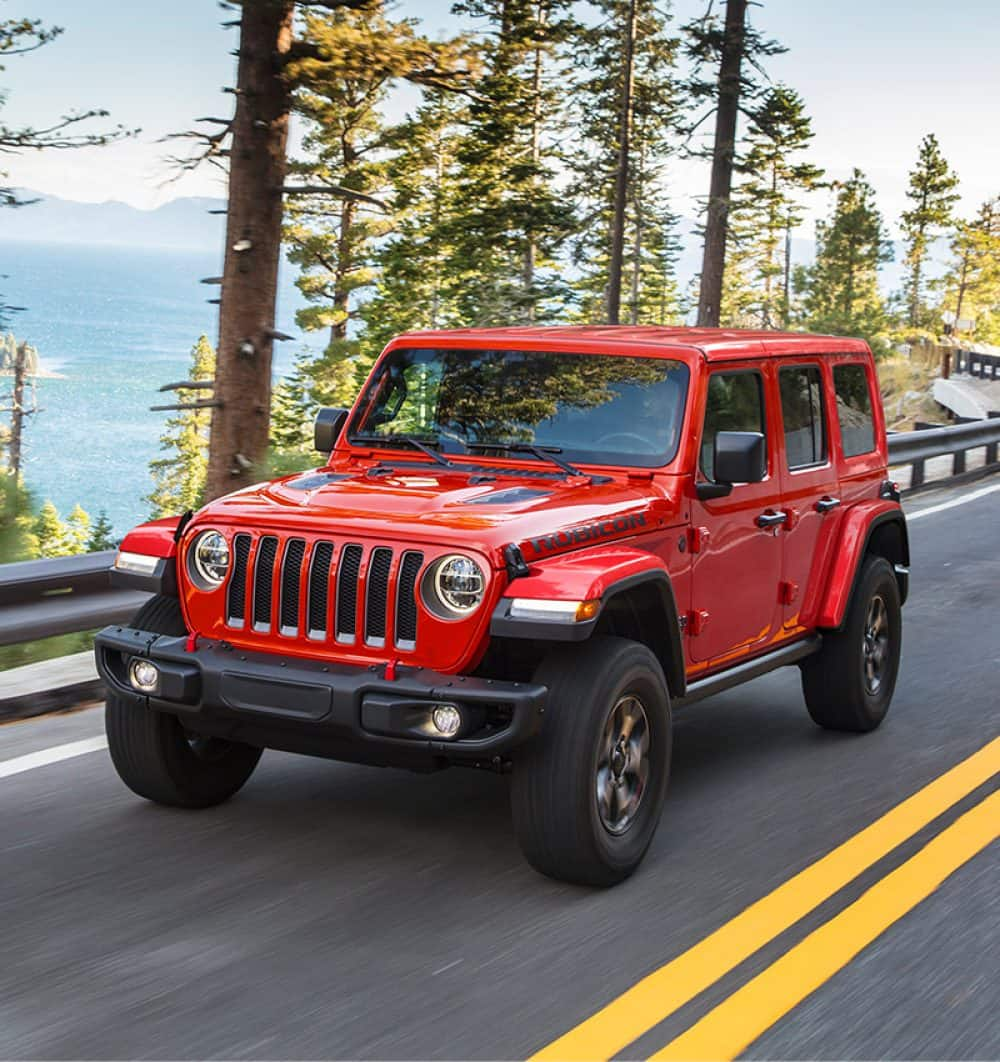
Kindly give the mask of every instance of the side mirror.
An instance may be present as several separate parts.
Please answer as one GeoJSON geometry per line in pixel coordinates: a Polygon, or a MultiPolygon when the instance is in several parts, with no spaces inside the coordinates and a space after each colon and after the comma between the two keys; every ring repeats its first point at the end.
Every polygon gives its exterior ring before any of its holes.
{"type": "Polygon", "coordinates": [[[314,448],[318,451],[328,454],[333,448],[347,420],[349,413],[347,409],[323,408],[318,411],[314,426],[314,448]]]}
{"type": "Polygon", "coordinates": [[[763,480],[766,472],[765,455],[765,436],[758,432],[745,432],[723,431],[716,434],[714,461],[714,479],[716,483],[727,484],[759,482],[763,480]]]}

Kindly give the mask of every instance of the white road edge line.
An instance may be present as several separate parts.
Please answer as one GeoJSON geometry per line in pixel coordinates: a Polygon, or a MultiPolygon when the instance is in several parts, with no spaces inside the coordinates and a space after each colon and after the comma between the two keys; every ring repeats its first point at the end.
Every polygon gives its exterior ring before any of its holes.
{"type": "Polygon", "coordinates": [[[963,505],[1000,490],[1000,485],[992,485],[962,496],[956,499],[923,509],[911,514],[906,514],[907,524],[920,518],[963,505]]]}
{"type": "Polygon", "coordinates": [[[56,746],[6,760],[0,761],[0,779],[28,771],[82,755],[105,749],[107,745],[106,737],[100,736],[56,746]]]}

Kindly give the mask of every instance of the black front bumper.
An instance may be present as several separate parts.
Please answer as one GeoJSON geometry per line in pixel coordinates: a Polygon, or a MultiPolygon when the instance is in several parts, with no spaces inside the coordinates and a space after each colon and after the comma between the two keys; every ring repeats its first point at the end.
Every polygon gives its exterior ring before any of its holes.
{"type": "Polygon", "coordinates": [[[247,743],[357,762],[425,768],[455,762],[483,765],[503,760],[509,751],[533,735],[540,723],[547,691],[544,686],[444,674],[399,666],[394,678],[386,678],[384,666],[368,668],[236,649],[224,643],[201,640],[189,651],[187,639],[117,626],[104,628],[95,639],[96,666],[114,694],[140,707],[175,714],[188,729],[247,743]],[[455,738],[433,737],[428,724],[429,709],[441,702],[458,706],[464,722],[455,738]],[[159,686],[155,694],[140,694],[129,684],[129,664],[136,657],[151,660],[159,670],[159,686]]]}

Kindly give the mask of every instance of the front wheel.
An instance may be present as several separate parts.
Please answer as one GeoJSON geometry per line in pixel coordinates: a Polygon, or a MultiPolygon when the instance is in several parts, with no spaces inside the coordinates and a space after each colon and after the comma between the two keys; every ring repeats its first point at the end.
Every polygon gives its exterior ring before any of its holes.
{"type": "Polygon", "coordinates": [[[895,575],[889,562],[881,556],[870,556],[864,562],[841,630],[825,634],[821,650],[802,664],[802,686],[809,714],[816,724],[826,729],[855,732],[868,732],[879,726],[888,711],[898,675],[902,637],[900,595],[895,575]]]}
{"type": "MultiPolygon", "coordinates": [[[[105,724],[110,756],[119,776],[134,793],[156,803],[187,808],[203,808],[221,803],[238,791],[251,775],[262,753],[261,749],[235,742],[198,735],[185,729],[176,717],[132,704],[109,692],[106,704],[105,724]]],[[[136,629],[178,636],[186,633],[178,602],[175,598],[159,595],[149,600],[131,621],[136,629]]]]}
{"type": "Polygon", "coordinates": [[[671,749],[671,722],[669,696],[662,669],[648,647],[620,638],[599,636],[581,646],[552,651],[535,677],[549,689],[541,733],[514,759],[511,792],[514,827],[526,858],[538,871],[554,878],[586,885],[611,886],[629,876],[640,863],[658,826],[668,781],[671,749]]]}

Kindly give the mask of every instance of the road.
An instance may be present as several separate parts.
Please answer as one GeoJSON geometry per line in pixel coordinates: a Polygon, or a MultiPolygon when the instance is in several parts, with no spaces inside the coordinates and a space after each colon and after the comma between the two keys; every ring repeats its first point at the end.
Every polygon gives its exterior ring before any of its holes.
{"type": "MultiPolygon", "coordinates": [[[[504,778],[457,770],[427,777],[266,753],[254,778],[231,803],[189,814],[145,804],[123,789],[101,749],[42,766],[21,757],[101,736],[99,709],[0,727],[0,1058],[517,1058],[541,1050],[818,860],[1000,735],[997,622],[1000,595],[1000,486],[989,485],[927,495],[910,504],[913,565],[902,672],[893,707],[881,730],[863,737],[822,733],[807,719],[794,670],[778,673],[677,715],[673,779],[664,820],[641,872],[617,890],[595,892],[549,882],[524,865],[512,836],[504,778]]],[[[1000,845],[966,859],[927,897],[740,1050],[752,1058],[999,1058],[1000,845]]],[[[614,1030],[622,1057],[649,1057],[722,1004],[843,911],[849,921],[861,896],[914,856],[997,791],[998,776],[981,782],[788,928],[769,927],[764,946],[670,1014],[634,1007],[614,1030]]]]}

